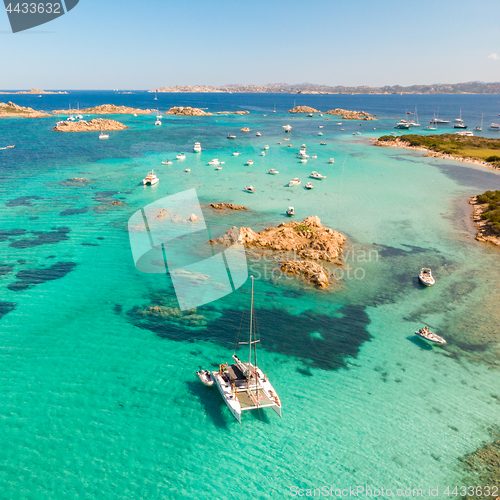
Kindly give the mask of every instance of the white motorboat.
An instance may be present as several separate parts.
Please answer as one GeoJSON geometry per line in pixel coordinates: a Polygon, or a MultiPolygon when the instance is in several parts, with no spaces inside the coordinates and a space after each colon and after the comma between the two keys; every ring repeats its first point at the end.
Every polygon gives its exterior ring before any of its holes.
{"type": "Polygon", "coordinates": [[[313,117],[314,116],[313,113],[310,113],[306,116],[309,117],[313,117]]]}
{"type": "Polygon", "coordinates": [[[182,160],[186,159],[186,155],[183,153],[179,153],[181,154],[176,155],[176,159],[178,160],[182,160]]]}
{"type": "Polygon", "coordinates": [[[266,152],[265,154],[265,151],[262,151],[261,154],[261,156],[265,156],[266,152]]]}
{"type": "Polygon", "coordinates": [[[468,136],[472,136],[473,138],[474,134],[473,131],[468,130],[466,131],[459,131],[454,133],[455,135],[468,136]]]}
{"type": "Polygon", "coordinates": [[[196,142],[193,148],[193,151],[197,153],[200,153],[202,150],[200,142],[196,142]]]}
{"type": "Polygon", "coordinates": [[[341,126],[342,124],[342,122],[337,123],[338,126],[341,126]]]}
{"type": "Polygon", "coordinates": [[[216,170],[222,170],[223,167],[219,165],[216,167],[216,170]]]}
{"type": "Polygon", "coordinates": [[[299,178],[294,178],[290,181],[289,181],[288,185],[291,186],[299,185],[301,184],[301,180],[300,182],[299,178]]]}
{"type": "Polygon", "coordinates": [[[294,216],[295,216],[294,207],[289,207],[287,211],[286,209],[286,214],[291,217],[294,216]]]}
{"type": "Polygon", "coordinates": [[[419,279],[422,284],[428,287],[433,285],[435,284],[435,280],[433,276],[432,275],[431,269],[427,268],[422,268],[419,274],[419,279]]]}
{"type": "Polygon", "coordinates": [[[173,163],[172,161],[168,160],[160,162],[165,165],[172,165],[173,163]]]}
{"type": "Polygon", "coordinates": [[[207,386],[212,386],[214,383],[214,379],[211,372],[208,370],[200,370],[196,372],[196,374],[203,384],[207,386]]]}
{"type": "Polygon", "coordinates": [[[431,332],[427,326],[426,326],[416,331],[415,330],[415,334],[431,344],[444,345],[446,344],[446,340],[432,332],[431,332]]]}
{"type": "Polygon", "coordinates": [[[491,130],[495,131],[499,131],[500,129],[500,124],[495,123],[491,123],[490,127],[488,128],[491,130]]]}
{"type": "Polygon", "coordinates": [[[324,133],[320,132],[319,131],[318,136],[323,136],[323,134],[324,133]]]}
{"type": "Polygon", "coordinates": [[[148,173],[148,175],[144,178],[143,183],[143,185],[152,185],[150,186],[157,184],[159,181],[158,177],[155,174],[153,169],[152,171],[148,173]]]}
{"type": "Polygon", "coordinates": [[[253,311],[254,279],[252,275],[252,287],[250,317],[250,330],[248,343],[249,349],[249,361],[244,363],[234,353],[232,357],[236,364],[221,364],[218,371],[213,371],[212,375],[223,399],[233,416],[241,423],[242,412],[265,408],[272,408],[281,418],[282,408],[280,400],[276,391],[263,371],[257,364],[257,345],[260,341],[257,337],[253,311]]]}
{"type": "Polygon", "coordinates": [[[301,149],[305,150],[306,148],[306,144],[302,144],[301,147],[301,149]]]}
{"type": "Polygon", "coordinates": [[[221,162],[217,159],[215,159],[211,160],[211,161],[207,163],[212,166],[219,165],[220,165],[221,162]]]}
{"type": "Polygon", "coordinates": [[[282,127],[286,133],[287,133],[291,132],[292,128],[290,125],[286,125],[282,126],[282,127]]]}
{"type": "Polygon", "coordinates": [[[234,156],[238,156],[242,153],[237,152],[233,152],[232,155],[234,156]]]}
{"type": "Polygon", "coordinates": [[[324,127],[320,125],[320,126],[317,127],[321,129],[324,127]]]}
{"type": "Polygon", "coordinates": [[[289,138],[284,138],[285,141],[289,141],[291,139],[289,138]]]}
{"type": "Polygon", "coordinates": [[[250,166],[254,164],[255,163],[251,160],[248,160],[246,163],[246,165],[250,166]]]}
{"type": "MultiPolygon", "coordinates": [[[[408,121],[404,119],[401,119],[396,125],[394,128],[401,129],[409,129],[410,127],[410,125],[408,121]]],[[[355,135],[356,135],[356,133],[352,134],[355,135]]]]}
{"type": "Polygon", "coordinates": [[[186,167],[185,172],[189,172],[192,170],[188,168],[187,169],[186,167]]]}
{"type": "Polygon", "coordinates": [[[256,190],[253,186],[249,185],[251,186],[245,186],[245,190],[248,192],[252,193],[256,192],[256,190]]]}
{"type": "Polygon", "coordinates": [[[268,172],[268,174],[270,174],[274,175],[279,174],[279,170],[278,172],[277,170],[272,168],[272,170],[271,168],[268,172]]]}
{"type": "Polygon", "coordinates": [[[312,158],[313,159],[317,159],[317,155],[313,155],[312,158]]]}
{"type": "Polygon", "coordinates": [[[326,145],[326,143],[325,142],[321,142],[320,145],[326,145]]]}
{"type": "Polygon", "coordinates": [[[307,161],[307,158],[300,158],[300,159],[299,161],[303,163],[307,163],[308,159],[307,161]]]}
{"type": "Polygon", "coordinates": [[[310,175],[309,177],[311,178],[315,178],[316,179],[321,180],[326,178],[326,176],[324,176],[315,171],[313,171],[310,175]]]}
{"type": "Polygon", "coordinates": [[[261,135],[260,131],[259,133],[258,131],[256,134],[257,137],[260,137],[261,135]]]}
{"type": "Polygon", "coordinates": [[[305,188],[309,190],[313,189],[313,184],[311,182],[307,182],[305,186],[305,188]]]}
{"type": "Polygon", "coordinates": [[[161,116],[159,115],[156,116],[155,126],[161,126],[162,122],[161,124],[161,116]]]}
{"type": "Polygon", "coordinates": [[[335,162],[334,158],[330,158],[329,161],[330,164],[336,163],[335,162]]]}
{"type": "Polygon", "coordinates": [[[269,150],[269,145],[265,145],[264,148],[265,150],[269,150]]]}
{"type": "Polygon", "coordinates": [[[106,133],[101,132],[99,136],[99,138],[100,140],[109,139],[109,134],[104,134],[106,133]]]}
{"type": "Polygon", "coordinates": [[[11,145],[4,147],[0,148],[0,150],[4,150],[11,149],[15,148],[15,145],[11,145]]]}
{"type": "Polygon", "coordinates": [[[229,134],[227,137],[227,139],[236,139],[236,136],[234,135],[229,134]]]}

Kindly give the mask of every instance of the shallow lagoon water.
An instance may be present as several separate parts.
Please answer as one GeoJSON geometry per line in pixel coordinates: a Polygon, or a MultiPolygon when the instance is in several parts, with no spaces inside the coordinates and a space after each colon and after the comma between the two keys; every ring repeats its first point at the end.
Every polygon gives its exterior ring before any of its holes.
{"type": "MultiPolygon", "coordinates": [[[[293,105],[293,96],[186,96],[185,103],[215,110],[251,108],[251,115],[201,118],[164,117],[162,127],[153,127],[154,116],[118,117],[131,127],[100,142],[95,134],[55,134],[53,119],[0,121],[0,142],[17,144],[15,149],[1,152],[0,316],[3,453],[0,481],[8,498],[139,498],[284,498],[293,486],[443,487],[464,484],[460,457],[482,445],[499,413],[498,329],[499,250],[475,241],[466,199],[487,189],[500,189],[500,176],[490,169],[431,158],[403,150],[373,147],[367,138],[389,132],[406,96],[299,96],[296,101],[325,109],[341,107],[385,114],[378,122],[346,123],[340,132],[337,117],[293,117],[283,112],[293,105]],[[260,262],[249,262],[256,276],[256,313],[263,344],[262,361],[283,402],[283,419],[268,411],[246,415],[241,426],[233,419],[216,390],[200,384],[194,372],[230,360],[233,343],[249,301],[249,285],[196,311],[199,318],[189,322],[140,316],[136,312],[155,304],[176,305],[169,276],[140,274],[133,265],[126,225],[132,213],[160,198],[195,186],[209,226],[249,226],[256,230],[285,221],[284,209],[293,204],[298,220],[317,214],[324,224],[348,235],[348,265],[354,274],[326,293],[285,277],[279,278],[260,262]],[[450,342],[445,349],[431,349],[414,337],[413,331],[426,322],[450,342]],[[420,289],[415,276],[423,266],[431,266],[439,282],[432,289],[420,289]],[[250,211],[219,214],[207,206],[218,200],[246,205],[250,211]],[[302,187],[312,169],[328,176],[309,192],[302,187]],[[319,158],[300,164],[295,153],[303,142],[319,158]],[[145,189],[140,180],[154,167],[161,183],[145,189]],[[226,162],[220,172],[207,165],[213,157],[226,162]],[[303,181],[296,189],[284,185],[296,175],[303,181]],[[287,142],[281,127],[288,122],[294,127],[287,142]],[[203,153],[191,154],[193,142],[201,141],[203,153]],[[257,187],[253,195],[242,190],[247,183],[257,187]],[[74,177],[89,178],[90,183],[67,182],[74,177]],[[184,162],[173,159],[181,150],[188,154],[184,162]],[[245,135],[238,130],[246,124],[253,130],[245,135]],[[266,173],[271,167],[281,171],[276,177],[266,173]],[[259,153],[265,144],[271,147],[262,158],[259,153]],[[225,138],[229,132],[239,136],[232,142],[225,138]],[[270,113],[276,99],[279,113],[270,113]],[[169,157],[172,167],[160,164],[169,157]]],[[[493,106],[496,96],[441,96],[440,115],[453,114],[456,103],[479,117],[484,102],[493,106]]],[[[153,107],[152,95],[80,94],[80,107],[110,102],[153,107]]],[[[419,100],[419,115],[436,107],[436,96],[411,96],[419,100]]],[[[179,104],[180,96],[159,96],[161,104],[179,104]]],[[[29,105],[30,96],[19,96],[19,104],[29,105]]]]}

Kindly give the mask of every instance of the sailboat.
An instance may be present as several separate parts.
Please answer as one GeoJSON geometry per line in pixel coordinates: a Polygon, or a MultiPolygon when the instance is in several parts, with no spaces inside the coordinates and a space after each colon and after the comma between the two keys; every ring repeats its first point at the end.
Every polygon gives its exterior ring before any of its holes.
{"type": "Polygon", "coordinates": [[[235,363],[231,365],[221,363],[218,371],[213,371],[212,376],[223,399],[234,417],[241,423],[242,412],[267,407],[272,408],[281,418],[281,403],[275,390],[267,377],[257,365],[257,353],[256,344],[261,341],[257,339],[253,314],[254,294],[254,277],[251,276],[252,283],[251,298],[249,340],[249,357],[248,362],[242,362],[235,353],[232,357],[235,363]]]}
{"type": "Polygon", "coordinates": [[[274,103],[274,108],[273,113],[276,113],[276,103],[274,103]]]}
{"type": "Polygon", "coordinates": [[[411,127],[420,127],[420,125],[418,121],[417,107],[415,105],[414,117],[415,118],[411,121],[409,123],[411,127]]]}
{"type": "Polygon", "coordinates": [[[460,114],[459,118],[455,119],[454,122],[454,128],[465,129],[467,128],[467,125],[464,124],[462,119],[461,116],[461,107],[460,110],[460,114]]]}
{"type": "Polygon", "coordinates": [[[425,129],[428,130],[437,130],[437,124],[435,114],[434,115],[432,121],[431,119],[430,125],[426,126],[425,129]]]}
{"type": "Polygon", "coordinates": [[[483,115],[482,113],[481,122],[481,126],[478,126],[474,127],[474,130],[478,131],[482,131],[483,123],[483,115]]]}
{"type": "Polygon", "coordinates": [[[158,100],[157,97],[156,91],[155,94],[154,100],[158,100]]]}

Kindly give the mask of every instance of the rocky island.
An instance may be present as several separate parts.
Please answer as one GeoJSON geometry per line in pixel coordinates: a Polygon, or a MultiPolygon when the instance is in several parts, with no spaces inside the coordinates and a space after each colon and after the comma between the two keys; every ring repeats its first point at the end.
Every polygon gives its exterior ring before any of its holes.
{"type": "Polygon", "coordinates": [[[483,242],[490,242],[496,245],[500,246],[500,190],[495,191],[487,191],[480,195],[474,197],[469,201],[473,208],[473,219],[478,229],[476,240],[483,242]]]}
{"type": "Polygon", "coordinates": [[[195,116],[212,116],[212,113],[208,113],[198,108],[186,107],[172,107],[165,113],[168,115],[172,115],[195,116]]]}
{"type": "Polygon", "coordinates": [[[129,128],[120,122],[114,120],[97,118],[87,122],[82,120],[73,122],[69,121],[60,122],[51,130],[62,132],[69,132],[114,131],[119,131],[129,128]]]}
{"type": "Polygon", "coordinates": [[[153,112],[153,110],[147,109],[145,110],[123,106],[118,106],[111,104],[104,104],[106,105],[101,105],[90,108],[81,109],[59,110],[53,110],[52,113],[55,114],[149,114],[153,112]]]}
{"type": "Polygon", "coordinates": [[[68,94],[68,92],[64,91],[46,91],[35,88],[32,88],[32,89],[28,91],[6,92],[0,92],[0,94],[8,94],[15,95],[22,94],[47,95],[68,94]]]}
{"type": "Polygon", "coordinates": [[[236,226],[226,231],[225,235],[210,242],[227,246],[238,242],[248,247],[259,249],[268,249],[278,252],[279,265],[281,270],[286,273],[298,274],[312,283],[322,288],[329,287],[331,273],[316,261],[320,260],[328,263],[341,264],[342,248],[346,240],[344,235],[322,225],[318,216],[309,216],[301,222],[294,221],[287,223],[281,223],[276,227],[270,227],[258,233],[249,228],[243,227],[238,229],[236,226]],[[289,258],[292,253],[293,259],[289,258]]]}
{"type": "Polygon", "coordinates": [[[314,108],[307,106],[297,106],[287,111],[289,112],[287,113],[320,113],[322,112],[314,108]]]}
{"type": "Polygon", "coordinates": [[[52,115],[50,115],[41,111],[37,111],[31,108],[19,106],[10,101],[7,103],[0,103],[0,117],[18,117],[35,118],[48,117],[52,115]]]}
{"type": "Polygon", "coordinates": [[[363,111],[351,111],[338,108],[330,110],[325,113],[329,115],[334,115],[341,116],[342,119],[349,120],[361,120],[372,121],[377,119],[373,117],[368,113],[363,111]]]}
{"type": "Polygon", "coordinates": [[[228,203],[222,202],[220,203],[211,203],[210,206],[211,207],[217,210],[229,209],[232,210],[248,210],[248,208],[244,206],[240,206],[232,203],[228,203]]]}
{"type": "Polygon", "coordinates": [[[500,139],[493,139],[481,137],[472,137],[453,134],[448,134],[430,135],[426,136],[413,134],[409,134],[399,137],[395,137],[391,135],[382,136],[374,140],[374,145],[382,146],[396,147],[426,152],[425,156],[463,161],[496,169],[500,169],[500,139]]]}

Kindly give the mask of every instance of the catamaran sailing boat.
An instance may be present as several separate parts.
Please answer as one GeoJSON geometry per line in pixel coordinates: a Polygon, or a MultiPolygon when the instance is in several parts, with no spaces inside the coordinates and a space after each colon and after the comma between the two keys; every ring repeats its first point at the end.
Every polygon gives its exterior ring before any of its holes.
{"type": "Polygon", "coordinates": [[[464,124],[462,119],[461,116],[461,108],[460,111],[460,117],[454,120],[454,128],[465,129],[467,128],[467,125],[464,124]]]}
{"type": "Polygon", "coordinates": [[[409,122],[409,125],[412,127],[420,127],[420,125],[418,121],[417,107],[415,105],[414,118],[414,119],[409,122]]]}
{"type": "Polygon", "coordinates": [[[253,317],[253,301],[254,279],[251,275],[252,283],[249,341],[249,360],[245,363],[240,360],[237,355],[233,353],[234,365],[221,364],[218,371],[213,371],[212,376],[222,397],[234,417],[241,423],[242,412],[262,408],[271,407],[281,418],[281,403],[275,390],[265,374],[257,365],[257,353],[256,344],[261,341],[256,339],[255,324],[253,317]]]}
{"type": "Polygon", "coordinates": [[[479,126],[474,127],[474,130],[478,131],[482,131],[483,125],[483,115],[482,113],[481,121],[481,125],[479,126]]]}

